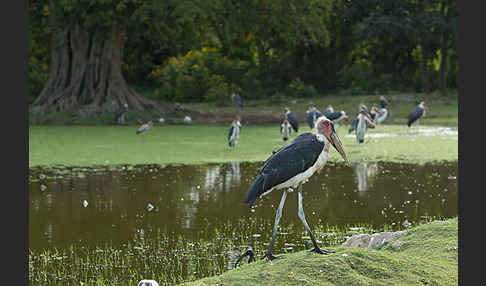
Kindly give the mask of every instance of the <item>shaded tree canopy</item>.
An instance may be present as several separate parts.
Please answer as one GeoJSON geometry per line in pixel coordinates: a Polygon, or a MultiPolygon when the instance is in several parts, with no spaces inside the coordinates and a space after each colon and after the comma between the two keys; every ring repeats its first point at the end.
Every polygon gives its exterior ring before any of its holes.
{"type": "Polygon", "coordinates": [[[134,109],[155,108],[171,108],[164,101],[228,101],[231,92],[238,92],[246,98],[258,98],[285,95],[297,97],[313,96],[345,89],[352,94],[365,94],[397,90],[430,92],[438,89],[445,95],[447,88],[456,88],[457,66],[456,36],[457,32],[457,9],[455,1],[447,0],[239,0],[172,0],[164,1],[146,0],[77,0],[41,0],[29,2],[30,46],[29,74],[32,108],[39,111],[80,109],[88,113],[108,111],[122,103],[127,103],[134,109]],[[156,101],[148,100],[135,92],[131,86],[150,88],[156,101]]]}

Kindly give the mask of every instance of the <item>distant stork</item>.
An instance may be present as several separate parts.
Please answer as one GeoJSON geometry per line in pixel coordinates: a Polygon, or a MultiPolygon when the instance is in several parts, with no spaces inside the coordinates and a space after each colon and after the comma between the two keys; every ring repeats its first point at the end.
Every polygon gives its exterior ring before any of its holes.
{"type": "Polygon", "coordinates": [[[228,142],[230,147],[234,149],[237,148],[240,134],[241,128],[242,126],[240,122],[240,117],[237,116],[233,121],[230,127],[228,137],[228,142]]]}
{"type": "Polygon", "coordinates": [[[235,104],[239,107],[241,108],[239,109],[243,109],[244,104],[243,101],[242,97],[238,94],[236,93],[232,93],[231,98],[235,104]]]}
{"type": "Polygon", "coordinates": [[[291,134],[292,130],[292,129],[288,120],[284,120],[280,127],[281,138],[285,141],[287,141],[291,134]]]}
{"type": "MultiPolygon", "coordinates": [[[[358,116],[362,111],[366,114],[367,114],[371,119],[372,115],[364,103],[360,103],[358,110],[358,116]]],[[[349,129],[348,132],[349,133],[351,133],[356,130],[358,122],[358,117],[356,117],[351,124],[349,129]]]]}
{"type": "Polygon", "coordinates": [[[314,124],[317,119],[323,115],[321,111],[319,111],[316,107],[311,105],[307,111],[306,112],[307,118],[307,122],[311,130],[312,129],[314,128],[314,124]]]}
{"type": "Polygon", "coordinates": [[[285,119],[288,120],[288,121],[296,133],[298,130],[299,124],[297,119],[293,113],[286,107],[285,108],[285,119]]]}
{"type": "Polygon", "coordinates": [[[380,96],[380,107],[383,108],[388,108],[388,103],[384,96],[380,96]]]}
{"type": "Polygon", "coordinates": [[[115,112],[115,116],[114,121],[117,123],[122,123],[122,125],[125,121],[125,114],[128,108],[128,106],[125,102],[124,104],[120,105],[118,109],[115,112]]]}
{"type": "Polygon", "coordinates": [[[425,105],[424,107],[425,102],[423,101],[422,100],[418,106],[417,106],[415,110],[410,113],[408,117],[408,124],[407,122],[408,127],[412,127],[411,126],[416,120],[418,124],[419,123],[418,121],[421,117],[425,117],[425,105]]]}
{"type": "Polygon", "coordinates": [[[329,115],[333,113],[334,113],[334,109],[333,109],[332,105],[329,104],[326,108],[324,112],[324,116],[328,117],[329,119],[329,115]]]}
{"type": "Polygon", "coordinates": [[[142,125],[137,129],[136,134],[141,134],[146,132],[153,127],[153,123],[154,122],[150,121],[147,123],[142,125]]]}
{"type": "Polygon", "coordinates": [[[364,110],[360,110],[360,112],[357,117],[356,136],[356,137],[358,144],[364,143],[364,139],[366,132],[368,128],[375,128],[375,124],[372,121],[368,115],[364,110]]]}
{"type": "Polygon", "coordinates": [[[272,154],[265,162],[263,167],[255,178],[247,192],[245,202],[251,207],[257,198],[275,190],[283,189],[283,194],[276,215],[272,238],[268,250],[262,259],[266,257],[270,260],[281,257],[274,256],[272,252],[279,222],[282,215],[282,210],[286,199],[287,193],[297,189],[298,193],[298,215],[308,232],[313,243],[314,247],[311,251],[322,254],[328,254],[330,251],[320,249],[308,224],[305,218],[302,202],[302,184],[306,182],[316,171],[319,173],[326,163],[331,145],[337,150],[349,166],[347,158],[341,142],[334,128],[332,121],[322,115],[316,122],[316,126],[313,132],[306,132],[299,135],[292,141],[272,154]]]}
{"type": "Polygon", "coordinates": [[[341,121],[349,119],[348,118],[348,116],[347,116],[345,111],[342,110],[340,111],[333,112],[327,115],[330,115],[326,117],[333,122],[336,129],[338,129],[341,122],[341,121]]]}
{"type": "Polygon", "coordinates": [[[378,114],[376,118],[376,122],[377,124],[381,124],[388,116],[388,109],[386,106],[385,108],[381,108],[378,112],[378,114]]]}

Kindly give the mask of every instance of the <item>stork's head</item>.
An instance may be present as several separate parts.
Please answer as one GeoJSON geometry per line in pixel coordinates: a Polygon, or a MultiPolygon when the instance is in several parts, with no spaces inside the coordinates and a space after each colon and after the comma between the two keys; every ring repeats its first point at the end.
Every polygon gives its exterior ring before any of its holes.
{"type": "Polygon", "coordinates": [[[349,167],[349,162],[347,158],[341,142],[334,128],[333,122],[324,116],[322,116],[317,119],[316,124],[316,132],[324,136],[327,142],[329,142],[339,153],[343,158],[349,167]]]}

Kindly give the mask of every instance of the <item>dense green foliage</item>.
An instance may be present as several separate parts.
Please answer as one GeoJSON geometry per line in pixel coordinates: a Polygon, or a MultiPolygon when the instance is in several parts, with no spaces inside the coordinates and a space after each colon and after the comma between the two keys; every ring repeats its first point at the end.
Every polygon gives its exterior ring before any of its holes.
{"type": "Polygon", "coordinates": [[[225,96],[235,91],[247,98],[263,98],[285,94],[298,97],[313,96],[346,89],[349,94],[363,94],[384,93],[394,90],[429,92],[441,88],[455,88],[458,69],[456,42],[457,7],[455,1],[443,0],[310,0],[303,1],[225,0],[142,1],[138,0],[98,1],[87,0],[79,1],[66,0],[59,1],[31,1],[29,9],[30,48],[29,77],[31,100],[37,96],[47,80],[52,35],[56,28],[48,23],[55,4],[66,25],[81,24],[87,30],[103,30],[115,23],[126,27],[126,39],[123,54],[122,72],[130,85],[148,87],[157,91],[156,96],[162,100],[186,102],[225,101],[225,96]]]}

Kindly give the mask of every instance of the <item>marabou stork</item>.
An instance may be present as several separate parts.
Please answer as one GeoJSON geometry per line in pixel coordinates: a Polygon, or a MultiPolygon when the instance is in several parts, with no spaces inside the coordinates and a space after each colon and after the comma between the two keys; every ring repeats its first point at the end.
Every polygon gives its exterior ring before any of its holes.
{"type": "Polygon", "coordinates": [[[149,129],[153,127],[153,123],[154,122],[150,121],[147,123],[142,125],[137,129],[136,134],[141,134],[147,132],[149,129]]]}
{"type": "MultiPolygon", "coordinates": [[[[358,110],[358,116],[362,111],[366,114],[367,114],[371,119],[372,115],[369,111],[364,103],[360,103],[358,110]]],[[[351,124],[349,129],[348,132],[349,133],[350,133],[356,130],[358,122],[358,117],[356,117],[351,124]]]]}
{"type": "Polygon", "coordinates": [[[388,103],[384,96],[380,96],[380,104],[381,108],[386,108],[388,107],[388,103]]]}
{"type": "Polygon", "coordinates": [[[237,148],[240,134],[242,125],[241,126],[240,119],[238,116],[233,121],[230,127],[228,135],[228,142],[230,147],[234,149],[237,148]]]}
{"type": "Polygon", "coordinates": [[[314,128],[314,124],[317,119],[323,115],[321,111],[320,111],[314,106],[310,106],[308,110],[306,112],[307,118],[307,122],[311,130],[312,129],[314,128]]]}
{"type": "Polygon", "coordinates": [[[381,124],[388,116],[388,108],[384,107],[386,108],[381,108],[378,112],[378,114],[376,118],[376,122],[377,124],[381,124]]]}
{"type": "Polygon", "coordinates": [[[335,129],[339,129],[339,125],[341,121],[349,119],[348,118],[348,117],[345,112],[346,111],[340,110],[342,111],[337,111],[329,114],[329,116],[326,116],[327,118],[331,120],[334,124],[335,129]]]}
{"type": "Polygon", "coordinates": [[[121,105],[120,105],[118,109],[115,112],[115,116],[114,121],[117,123],[124,123],[125,121],[125,112],[127,111],[128,107],[129,106],[125,103],[121,105]]]}
{"type": "Polygon", "coordinates": [[[281,138],[285,141],[287,141],[291,134],[292,130],[292,129],[288,120],[284,120],[280,127],[281,138]]]}
{"type": "Polygon", "coordinates": [[[302,202],[302,186],[316,171],[319,172],[324,166],[327,160],[331,145],[337,150],[349,166],[349,162],[347,158],[341,142],[334,128],[332,121],[322,115],[316,122],[316,126],[313,132],[306,132],[299,135],[292,141],[272,154],[265,162],[263,167],[252,183],[246,194],[245,202],[251,207],[257,198],[275,190],[283,189],[283,194],[276,215],[272,238],[268,250],[262,259],[266,257],[270,260],[281,257],[274,256],[272,252],[279,222],[287,194],[295,189],[298,189],[298,215],[308,232],[315,248],[310,251],[322,254],[327,254],[332,251],[321,250],[318,246],[313,234],[305,218],[302,202]]]}
{"type": "Polygon", "coordinates": [[[324,112],[324,116],[328,117],[329,119],[330,114],[334,113],[334,109],[333,109],[332,105],[329,104],[326,108],[324,112]]]}
{"type": "Polygon", "coordinates": [[[408,117],[408,124],[407,122],[408,127],[412,127],[411,126],[415,121],[419,122],[418,121],[421,117],[425,117],[425,105],[424,107],[425,102],[423,101],[422,100],[418,106],[417,106],[415,110],[410,113],[408,117]]]}
{"type": "Polygon", "coordinates": [[[298,131],[299,124],[297,119],[293,113],[286,107],[284,110],[285,110],[285,119],[288,120],[288,121],[294,130],[295,132],[299,132],[298,131]]]}
{"type": "Polygon", "coordinates": [[[243,109],[243,105],[244,106],[242,97],[238,94],[237,93],[233,93],[231,96],[231,98],[235,104],[239,107],[241,108],[239,109],[243,109]]]}
{"type": "Polygon", "coordinates": [[[365,134],[368,128],[375,128],[375,124],[374,124],[369,116],[364,110],[360,110],[360,112],[357,117],[356,136],[356,137],[358,144],[363,143],[364,143],[364,140],[365,134]]]}

